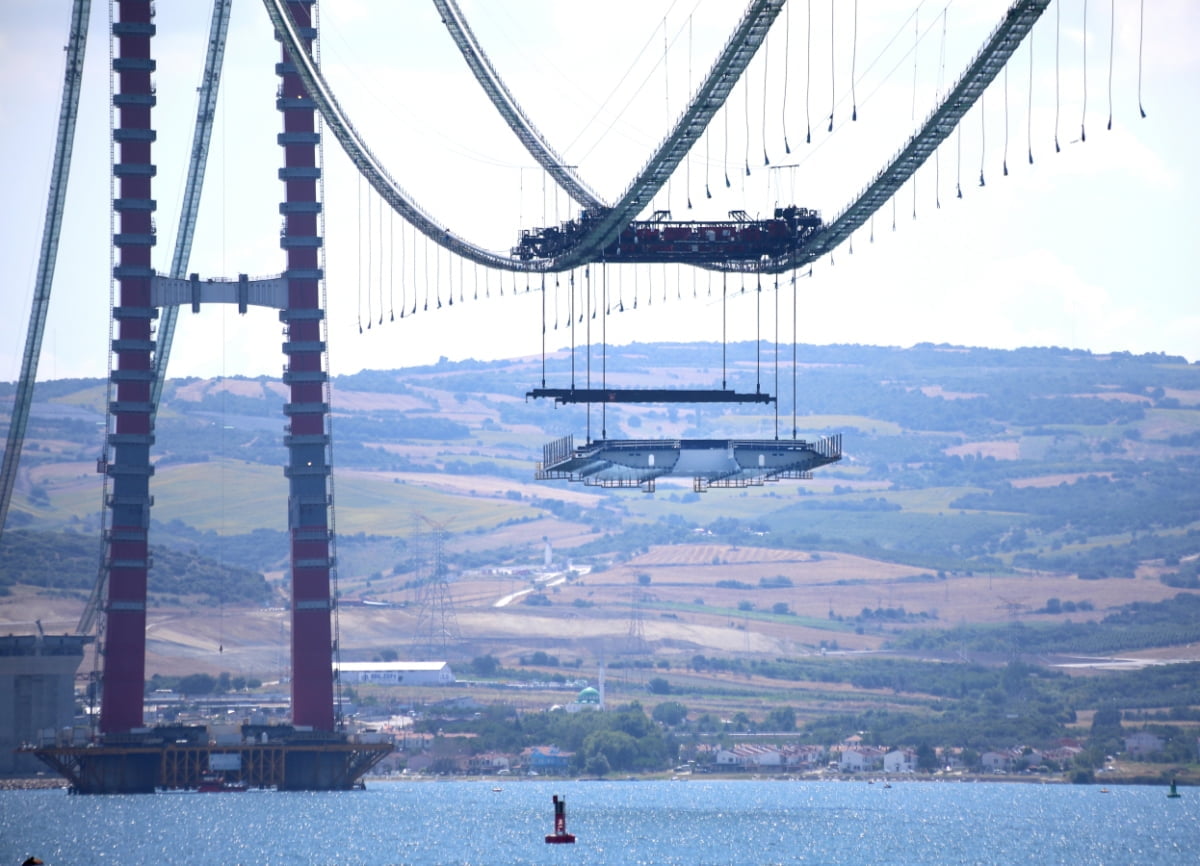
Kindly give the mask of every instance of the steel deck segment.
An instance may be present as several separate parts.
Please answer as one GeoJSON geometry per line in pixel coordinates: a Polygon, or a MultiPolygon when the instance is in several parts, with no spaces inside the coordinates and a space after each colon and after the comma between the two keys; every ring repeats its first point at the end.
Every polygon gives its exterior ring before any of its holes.
{"type": "Polygon", "coordinates": [[[548,444],[535,474],[536,480],[562,480],[600,487],[633,487],[648,484],[661,477],[692,477],[696,492],[711,488],[758,486],[767,481],[811,478],[811,470],[841,460],[841,435],[836,434],[811,443],[801,440],[754,440],[748,439],[708,440],[598,440],[574,449],[569,436],[548,444]]]}

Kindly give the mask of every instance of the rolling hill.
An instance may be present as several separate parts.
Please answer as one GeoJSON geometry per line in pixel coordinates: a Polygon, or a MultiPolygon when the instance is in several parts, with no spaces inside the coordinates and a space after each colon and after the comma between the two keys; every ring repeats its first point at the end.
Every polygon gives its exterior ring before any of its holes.
{"type": "MultiPolygon", "coordinates": [[[[459,634],[445,653],[464,660],[490,653],[506,663],[540,649],[590,667],[598,656],[626,654],[680,665],[699,655],[772,658],[937,645],[910,635],[955,634],[960,646],[1002,658],[1023,652],[1017,627],[1044,629],[1105,619],[1132,603],[1162,604],[1200,589],[1200,367],[1166,355],[1104,355],[1054,348],[1007,351],[926,345],[914,347],[800,346],[797,367],[780,366],[776,406],[658,406],[556,407],[524,397],[541,378],[542,358],[463,362],[337,377],[332,384],[340,631],[344,657],[369,659],[384,649],[416,653],[437,534],[459,634]],[[533,481],[543,443],[561,436],[627,438],[791,437],[794,428],[801,439],[842,433],[844,458],[807,481],[695,493],[689,483],[660,481],[655,494],[533,481]],[[990,629],[990,643],[965,629],[990,629]]],[[[268,678],[284,664],[287,586],[282,385],[270,378],[172,379],[165,388],[155,444],[151,672],[232,671],[268,678]]],[[[0,615],[12,630],[28,630],[37,618],[53,630],[71,630],[97,569],[103,382],[64,379],[39,385],[16,495],[0,551],[0,615]]],[[[604,385],[631,387],[775,387],[774,361],[753,344],[730,345],[724,371],[719,344],[627,346],[607,358],[604,385]]],[[[1164,628],[1162,645],[1127,648],[1142,657],[1197,657],[1176,632],[1164,628]]],[[[548,386],[569,383],[573,359],[561,350],[546,359],[548,386]]],[[[1070,654],[1069,635],[1051,651],[1070,654]]],[[[12,399],[12,385],[0,385],[0,399],[12,399]]]]}

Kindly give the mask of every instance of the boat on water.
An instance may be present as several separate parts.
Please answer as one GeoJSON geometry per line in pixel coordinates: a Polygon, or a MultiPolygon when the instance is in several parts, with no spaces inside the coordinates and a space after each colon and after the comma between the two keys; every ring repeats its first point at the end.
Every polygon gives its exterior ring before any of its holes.
{"type": "Polygon", "coordinates": [[[220,774],[205,774],[196,790],[201,793],[232,792],[244,792],[249,790],[249,784],[243,780],[231,780],[220,774]]]}

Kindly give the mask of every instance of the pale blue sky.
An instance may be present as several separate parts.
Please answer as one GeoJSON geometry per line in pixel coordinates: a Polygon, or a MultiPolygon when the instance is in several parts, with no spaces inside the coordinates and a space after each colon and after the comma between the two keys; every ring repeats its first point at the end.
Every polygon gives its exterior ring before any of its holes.
{"type": "MultiPolygon", "coordinates": [[[[907,185],[890,206],[853,240],[800,281],[801,342],[906,345],[927,341],[1006,348],[1052,345],[1106,351],[1165,352],[1200,360],[1200,296],[1189,262],[1196,220],[1200,6],[1184,0],[1146,4],[1141,87],[1148,118],[1138,117],[1138,0],[1116,0],[1114,34],[1108,3],[1056,0],[1034,30],[1032,109],[1028,44],[966,122],[917,176],[916,193],[907,185]],[[1108,130],[1110,35],[1112,40],[1112,131],[1108,130]],[[1056,111],[1062,153],[1053,152],[1056,111]]],[[[837,3],[831,32],[830,3],[792,0],[728,107],[655,203],[682,218],[718,217],[734,207],[759,215],[788,200],[836,215],[901,145],[982,44],[1007,4],[989,1],[924,3],[877,0],[837,3]]],[[[479,93],[430,2],[379,3],[345,0],[324,4],[322,61],[344,107],[395,178],[441,221],[494,250],[512,246],[520,228],[570,216],[566,197],[542,190],[543,178],[479,93]]],[[[507,83],[546,138],[607,198],[615,200],[665,132],[741,14],[742,3],[697,0],[568,4],[537,0],[500,4],[463,1],[464,12],[507,83]]],[[[493,277],[475,293],[474,270],[431,253],[379,209],[330,138],[325,145],[331,360],[335,373],[452,359],[532,355],[541,351],[541,303],[493,277]],[[423,308],[427,267],[433,296],[454,284],[455,306],[398,319],[417,291],[423,308]]],[[[276,46],[260,2],[240,0],[234,7],[218,121],[191,269],[208,276],[278,273],[279,117],[274,108],[276,46]]],[[[0,159],[8,169],[0,247],[9,272],[0,332],[0,380],[19,374],[47,194],[70,5],[66,0],[7,0],[0,7],[0,159]]],[[[106,375],[109,296],[108,4],[95,3],[66,219],[39,378],[106,375]]],[[[202,3],[158,3],[157,267],[169,266],[210,13],[202,3]]],[[[720,339],[720,309],[708,300],[709,276],[643,266],[620,277],[628,312],[608,317],[609,341],[720,339]],[[628,311],[636,283],[640,309],[628,311]]],[[[282,336],[273,312],[182,312],[170,375],[279,374],[282,336]]],[[[754,304],[731,304],[732,337],[754,338],[754,304]]],[[[781,339],[791,340],[790,286],[785,286],[781,339]]],[[[565,315],[549,346],[567,345],[565,315]]]]}

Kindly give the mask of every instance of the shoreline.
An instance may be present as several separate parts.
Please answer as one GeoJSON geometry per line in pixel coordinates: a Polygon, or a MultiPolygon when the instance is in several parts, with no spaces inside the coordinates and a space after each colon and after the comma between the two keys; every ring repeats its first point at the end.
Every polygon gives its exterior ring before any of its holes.
{"type": "MultiPolygon", "coordinates": [[[[581,776],[571,777],[541,775],[536,777],[473,775],[452,776],[402,775],[372,776],[363,779],[363,784],[444,783],[485,783],[493,785],[549,781],[624,782],[667,781],[680,782],[693,780],[706,781],[795,782],[854,783],[883,786],[898,783],[971,783],[1073,785],[1104,788],[1122,786],[1168,787],[1171,781],[1162,775],[1129,775],[1109,777],[1084,783],[1075,783],[1065,776],[972,774],[836,775],[802,774],[699,773],[693,774],[648,773],[605,778],[581,776]]],[[[0,791],[66,789],[68,785],[64,779],[50,776],[0,777],[0,791]]],[[[1185,788],[1200,786],[1200,778],[1185,770],[1174,779],[1178,787],[1185,788]]]]}

